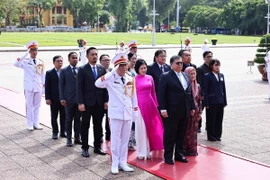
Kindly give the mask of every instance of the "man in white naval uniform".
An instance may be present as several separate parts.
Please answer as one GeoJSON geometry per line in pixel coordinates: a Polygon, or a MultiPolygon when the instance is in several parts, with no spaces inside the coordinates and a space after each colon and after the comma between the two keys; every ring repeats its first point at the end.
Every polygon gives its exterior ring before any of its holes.
{"type": "Polygon", "coordinates": [[[33,42],[28,43],[27,48],[28,49],[26,54],[20,58],[18,58],[16,62],[14,64],[15,66],[23,69],[24,71],[24,88],[26,104],[26,108],[27,128],[28,130],[33,131],[34,129],[41,130],[43,130],[42,129],[39,123],[39,112],[40,108],[43,89],[45,82],[45,73],[44,65],[43,61],[37,58],[38,49],[38,45],[37,42],[31,41],[33,42]],[[30,58],[26,58],[28,54],[30,54],[30,58]]]}
{"type": "Polygon", "coordinates": [[[265,66],[266,69],[268,81],[269,87],[269,93],[268,98],[270,101],[270,50],[269,48],[265,58],[266,68],[265,66]]]}
{"type": "Polygon", "coordinates": [[[134,170],[127,165],[128,144],[134,112],[138,110],[136,91],[135,87],[134,78],[126,73],[127,71],[127,54],[119,54],[114,57],[112,61],[115,67],[112,71],[99,78],[95,83],[96,86],[100,88],[107,88],[109,94],[108,111],[108,117],[110,118],[111,136],[111,147],[112,159],[111,174],[119,174],[119,167],[124,171],[132,171],[134,170]]]}

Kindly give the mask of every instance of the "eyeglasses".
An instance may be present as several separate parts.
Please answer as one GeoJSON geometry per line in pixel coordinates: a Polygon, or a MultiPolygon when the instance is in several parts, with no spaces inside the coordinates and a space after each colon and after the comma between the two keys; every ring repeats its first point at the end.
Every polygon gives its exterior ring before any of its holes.
{"type": "Polygon", "coordinates": [[[186,54],[183,56],[192,56],[190,54],[186,54]]]}
{"type": "Polygon", "coordinates": [[[57,60],[54,62],[64,62],[61,60],[57,60]]]}
{"type": "Polygon", "coordinates": [[[161,55],[159,56],[158,57],[166,58],[168,56],[164,55],[161,55]]]}
{"type": "Polygon", "coordinates": [[[212,56],[206,56],[206,58],[212,58],[212,56]]]}
{"type": "Polygon", "coordinates": [[[109,62],[111,60],[109,59],[104,59],[100,61],[104,61],[109,62]]]}
{"type": "Polygon", "coordinates": [[[183,62],[177,62],[174,64],[179,65],[183,65],[183,62]]]}

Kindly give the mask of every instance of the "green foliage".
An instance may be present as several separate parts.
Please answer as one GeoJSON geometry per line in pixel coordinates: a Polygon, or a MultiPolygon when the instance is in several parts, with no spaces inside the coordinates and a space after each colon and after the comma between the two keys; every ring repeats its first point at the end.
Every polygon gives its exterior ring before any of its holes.
{"type": "Polygon", "coordinates": [[[257,53],[255,55],[254,62],[260,64],[265,64],[264,56],[265,58],[266,54],[266,52],[267,52],[269,48],[270,50],[270,34],[266,34],[268,35],[264,35],[260,40],[260,42],[258,46],[259,48],[257,49],[257,53]]]}
{"type": "Polygon", "coordinates": [[[38,9],[38,13],[39,17],[38,22],[39,23],[38,25],[39,27],[42,23],[41,24],[43,14],[45,11],[50,9],[56,5],[56,0],[28,0],[28,6],[32,6],[37,8],[38,9]]]}
{"type": "Polygon", "coordinates": [[[20,9],[22,5],[22,4],[21,0],[11,0],[13,1],[7,0],[1,0],[0,3],[0,14],[5,20],[5,24],[6,26],[13,25],[17,22],[19,21],[20,9]]]}
{"type": "Polygon", "coordinates": [[[116,19],[116,31],[119,32],[127,32],[127,26],[128,20],[130,16],[131,6],[131,0],[109,0],[109,8],[111,12],[115,17],[116,19]]]}
{"type": "MultiPolygon", "coordinates": [[[[169,10],[171,12],[173,11],[175,6],[176,0],[155,0],[155,5],[156,13],[160,14],[157,17],[156,15],[156,19],[158,22],[162,22],[162,20],[167,18],[169,10]]],[[[148,3],[150,11],[154,10],[153,9],[153,0],[148,0],[148,3]]]]}
{"type": "Polygon", "coordinates": [[[75,24],[74,25],[75,27],[79,27],[85,21],[92,25],[96,22],[97,22],[98,15],[102,15],[102,9],[104,5],[105,1],[106,0],[63,0],[63,2],[62,3],[64,7],[68,8],[70,12],[73,16],[75,24]]]}
{"type": "Polygon", "coordinates": [[[186,15],[184,22],[183,21],[184,26],[188,26],[192,28],[202,27],[206,27],[210,28],[219,26],[218,25],[217,22],[217,18],[222,12],[222,10],[214,7],[202,6],[193,6],[188,12],[186,15]]]}

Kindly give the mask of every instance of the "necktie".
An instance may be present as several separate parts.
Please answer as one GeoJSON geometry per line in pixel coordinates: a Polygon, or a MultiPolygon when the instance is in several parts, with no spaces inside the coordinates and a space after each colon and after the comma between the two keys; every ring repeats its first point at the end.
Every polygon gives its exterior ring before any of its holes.
{"type": "Polygon", "coordinates": [[[125,84],[125,80],[122,76],[121,79],[123,83],[124,84],[125,84]]]}
{"type": "Polygon", "coordinates": [[[97,75],[96,68],[94,67],[92,67],[95,80],[97,79],[97,75]]]}
{"type": "Polygon", "coordinates": [[[163,66],[160,66],[160,69],[162,73],[164,73],[164,69],[163,66]]]}
{"type": "Polygon", "coordinates": [[[75,77],[77,76],[76,67],[71,68],[73,69],[73,73],[75,77]]]}
{"type": "Polygon", "coordinates": [[[36,65],[36,61],[37,60],[33,59],[34,64],[36,65]]]}

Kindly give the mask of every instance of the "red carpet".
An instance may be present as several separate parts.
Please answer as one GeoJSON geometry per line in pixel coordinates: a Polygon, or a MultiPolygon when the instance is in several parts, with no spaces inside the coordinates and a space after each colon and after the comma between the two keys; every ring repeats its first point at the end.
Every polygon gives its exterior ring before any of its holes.
{"type": "MultiPolygon", "coordinates": [[[[189,157],[189,163],[186,164],[177,162],[175,165],[168,165],[163,163],[163,152],[161,151],[154,153],[151,160],[140,160],[136,158],[136,152],[129,152],[129,163],[165,179],[186,180],[266,180],[270,179],[270,166],[263,165],[238,157],[220,151],[213,148],[202,146],[198,146],[198,150],[199,156],[195,157],[189,157]]],[[[4,88],[0,88],[0,105],[9,109],[17,113],[25,116],[25,111],[24,98],[23,94],[19,94],[4,88]]],[[[43,99],[41,109],[41,123],[46,126],[50,127],[50,116],[49,107],[45,104],[44,97],[43,99]]],[[[104,143],[104,150],[108,144],[109,147],[109,143],[104,143]]],[[[90,133],[90,137],[92,137],[92,133],[90,133]]]]}

